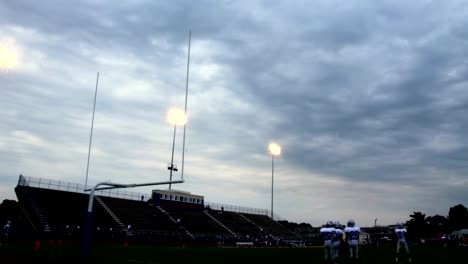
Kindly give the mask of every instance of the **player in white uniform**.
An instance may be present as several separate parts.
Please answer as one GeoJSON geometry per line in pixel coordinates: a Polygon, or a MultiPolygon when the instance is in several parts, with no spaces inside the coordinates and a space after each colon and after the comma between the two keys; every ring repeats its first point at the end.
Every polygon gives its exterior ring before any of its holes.
{"type": "MultiPolygon", "coordinates": [[[[401,245],[404,245],[407,253],[409,255],[410,252],[409,249],[408,245],[406,241],[407,230],[404,227],[402,223],[398,223],[398,227],[395,231],[397,238],[398,242],[397,243],[397,253],[396,262],[398,262],[398,256],[400,252],[401,245]]],[[[411,257],[408,257],[409,262],[411,263],[411,257]]]]}
{"type": "Polygon", "coordinates": [[[7,221],[3,228],[3,231],[0,237],[0,247],[2,244],[2,242],[6,244],[4,245],[8,245],[9,238],[9,234],[11,221],[7,221]]]}
{"type": "Polygon", "coordinates": [[[346,239],[349,249],[349,258],[354,260],[356,264],[358,260],[358,246],[359,240],[360,228],[356,226],[354,220],[349,220],[347,224],[347,226],[344,231],[346,235],[346,239]]]}
{"type": "Polygon", "coordinates": [[[333,242],[334,233],[333,222],[331,221],[327,221],[327,223],[320,229],[320,233],[324,241],[324,243],[325,263],[328,263],[328,259],[329,255],[332,259],[334,255],[333,252],[333,247],[332,240],[333,242]]]}
{"type": "Polygon", "coordinates": [[[343,230],[341,230],[341,225],[338,220],[334,224],[334,232],[333,243],[332,245],[333,249],[332,251],[334,255],[333,254],[333,259],[336,264],[339,255],[339,251],[343,237],[343,230]]]}

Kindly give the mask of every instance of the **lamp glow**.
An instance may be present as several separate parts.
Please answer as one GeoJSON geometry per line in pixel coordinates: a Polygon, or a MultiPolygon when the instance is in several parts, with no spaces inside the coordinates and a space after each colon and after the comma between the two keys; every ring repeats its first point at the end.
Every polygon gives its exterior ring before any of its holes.
{"type": "Polygon", "coordinates": [[[275,156],[277,156],[281,154],[281,148],[278,144],[274,143],[270,143],[268,148],[270,153],[275,156]]]}
{"type": "Polygon", "coordinates": [[[7,70],[13,68],[17,65],[18,60],[17,55],[13,50],[1,44],[0,45],[0,70],[7,70]]]}
{"type": "Polygon", "coordinates": [[[187,117],[184,111],[180,109],[176,108],[171,108],[168,112],[167,118],[168,122],[174,125],[181,126],[185,125],[187,121],[187,117]]]}
{"type": "Polygon", "coordinates": [[[272,158],[272,169],[271,188],[271,219],[274,220],[273,206],[274,196],[273,198],[274,190],[274,162],[275,156],[277,156],[281,154],[281,148],[278,144],[274,143],[270,143],[268,147],[270,153],[272,158]]]}

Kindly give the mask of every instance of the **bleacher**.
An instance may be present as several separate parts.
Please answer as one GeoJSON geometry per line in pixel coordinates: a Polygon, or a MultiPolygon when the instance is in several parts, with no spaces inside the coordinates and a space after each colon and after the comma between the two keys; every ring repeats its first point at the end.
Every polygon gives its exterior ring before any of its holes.
{"type": "Polygon", "coordinates": [[[163,208],[175,219],[190,232],[195,235],[202,235],[200,234],[209,235],[224,235],[228,236],[231,235],[228,230],[227,230],[213,220],[202,211],[188,210],[184,208],[168,207],[163,208]]]}
{"type": "Polygon", "coordinates": [[[281,225],[277,222],[272,220],[269,216],[263,215],[250,214],[242,213],[242,215],[253,222],[267,233],[280,237],[288,239],[297,239],[298,237],[290,231],[283,226],[281,225]]]}
{"type": "MultiPolygon", "coordinates": [[[[36,226],[38,230],[45,230],[49,229],[51,231],[69,228],[78,228],[83,227],[85,219],[89,199],[88,195],[77,193],[24,186],[17,186],[15,189],[19,202],[24,205],[29,214],[36,226]]],[[[107,214],[101,206],[94,204],[94,211],[95,212],[94,223],[97,225],[109,227],[116,227],[115,221],[107,214]]]]}
{"type": "Polygon", "coordinates": [[[265,235],[258,226],[250,222],[241,216],[240,217],[239,213],[221,210],[210,210],[210,214],[217,219],[231,230],[237,234],[243,236],[250,235],[248,236],[260,237],[265,235]]]}
{"type": "MultiPolygon", "coordinates": [[[[272,220],[269,216],[251,213],[242,213],[225,210],[215,210],[210,208],[206,210],[202,208],[195,210],[183,207],[171,206],[161,207],[139,199],[140,195],[130,197],[113,197],[108,193],[96,192],[93,207],[94,216],[93,223],[93,231],[96,237],[111,239],[118,237],[131,235],[135,238],[157,239],[170,238],[163,241],[178,239],[180,240],[203,238],[211,239],[218,237],[228,238],[243,237],[258,238],[270,235],[287,239],[292,237],[297,238],[293,233],[278,223],[272,220]],[[127,230],[127,225],[131,225],[131,230],[127,230]]],[[[41,185],[41,180],[37,182],[29,181],[21,176],[19,183],[15,190],[19,202],[37,231],[51,234],[55,232],[79,235],[84,227],[89,199],[89,194],[83,191],[85,187],[71,184],[67,184],[65,190],[61,189],[63,185],[57,184],[59,191],[49,188],[52,180],[48,180],[48,185],[41,185]]]]}
{"type": "Polygon", "coordinates": [[[178,226],[169,219],[167,215],[164,214],[154,206],[145,201],[139,201],[122,199],[110,197],[100,197],[100,198],[122,222],[126,228],[129,225],[131,225],[131,229],[140,231],[145,230],[167,232],[179,232],[178,226]]]}

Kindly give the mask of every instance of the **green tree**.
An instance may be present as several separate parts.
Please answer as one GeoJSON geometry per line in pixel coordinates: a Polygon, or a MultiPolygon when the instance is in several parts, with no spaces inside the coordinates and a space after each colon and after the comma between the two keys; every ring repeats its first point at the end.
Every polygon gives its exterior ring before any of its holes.
{"type": "Polygon", "coordinates": [[[449,221],[447,217],[442,216],[438,215],[434,215],[436,216],[431,216],[426,218],[426,222],[428,223],[429,233],[431,237],[434,237],[438,235],[445,234],[449,233],[450,229],[449,225],[449,221]]]}
{"type": "Polygon", "coordinates": [[[461,204],[455,206],[450,208],[448,217],[450,224],[454,230],[458,230],[464,228],[468,228],[468,209],[461,204]]]}
{"type": "Polygon", "coordinates": [[[421,238],[426,237],[430,235],[428,231],[428,225],[426,219],[426,215],[420,212],[415,212],[411,215],[410,216],[411,218],[407,223],[409,235],[415,238],[421,238]]]}

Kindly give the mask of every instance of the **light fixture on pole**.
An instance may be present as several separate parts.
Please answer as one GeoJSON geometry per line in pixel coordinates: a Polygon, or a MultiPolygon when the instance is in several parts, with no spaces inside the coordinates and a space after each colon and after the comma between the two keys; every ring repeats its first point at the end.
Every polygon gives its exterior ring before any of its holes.
{"type": "Polygon", "coordinates": [[[16,67],[18,63],[18,56],[17,54],[12,47],[9,47],[0,43],[0,71],[7,71],[16,67]]]}
{"type": "Polygon", "coordinates": [[[274,181],[274,157],[280,155],[281,153],[281,148],[278,144],[274,143],[270,143],[268,147],[269,151],[272,156],[272,175],[271,194],[271,218],[273,221],[273,199],[274,181]]]}
{"type": "MultiPolygon", "coordinates": [[[[183,126],[185,125],[187,121],[187,117],[184,111],[180,109],[176,108],[171,108],[168,112],[167,119],[170,124],[174,125],[173,140],[172,148],[171,163],[167,166],[170,171],[170,180],[168,181],[172,181],[172,177],[173,171],[178,171],[177,166],[175,166],[173,161],[174,159],[175,138],[176,134],[176,127],[179,126],[183,126]]],[[[169,189],[171,189],[171,184],[169,184],[169,189]]]]}

